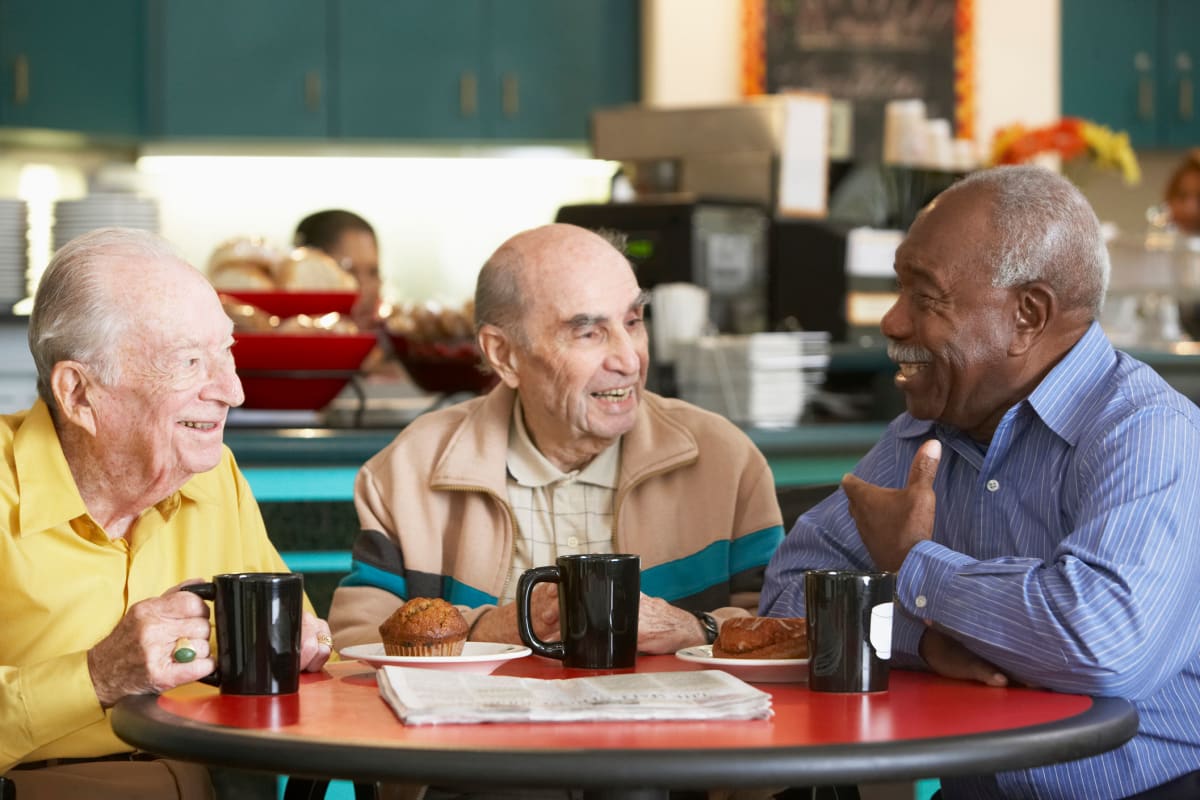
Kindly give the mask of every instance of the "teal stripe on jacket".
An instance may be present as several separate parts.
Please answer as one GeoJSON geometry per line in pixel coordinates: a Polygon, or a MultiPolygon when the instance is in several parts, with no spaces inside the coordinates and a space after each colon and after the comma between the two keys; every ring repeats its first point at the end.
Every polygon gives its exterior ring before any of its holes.
{"type": "Polygon", "coordinates": [[[641,588],[644,593],[671,601],[701,593],[715,585],[726,584],[735,575],[753,569],[764,567],[783,539],[784,533],[783,527],[777,525],[757,531],[732,541],[715,542],[702,550],[689,556],[644,569],[641,576],[641,588]]]}
{"type": "MultiPolygon", "coordinates": [[[[338,584],[342,586],[363,586],[381,589],[407,600],[410,596],[409,582],[405,577],[354,559],[351,563],[350,572],[338,584]]],[[[496,597],[447,576],[432,576],[422,572],[413,578],[416,584],[440,581],[440,591],[428,593],[441,597],[454,604],[475,607],[497,603],[496,597]]]]}

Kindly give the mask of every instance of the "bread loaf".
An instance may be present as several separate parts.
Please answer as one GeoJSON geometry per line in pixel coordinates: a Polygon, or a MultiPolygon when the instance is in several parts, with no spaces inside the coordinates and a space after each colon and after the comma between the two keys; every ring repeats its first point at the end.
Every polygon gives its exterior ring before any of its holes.
{"type": "Polygon", "coordinates": [[[713,656],[717,658],[756,659],[796,659],[808,657],[808,649],[806,620],[801,618],[735,617],[725,621],[713,646],[713,656]]]}
{"type": "Polygon", "coordinates": [[[331,257],[325,253],[314,248],[301,247],[293,250],[291,254],[279,264],[276,270],[276,282],[280,288],[293,291],[354,291],[358,289],[357,280],[331,257]]]}

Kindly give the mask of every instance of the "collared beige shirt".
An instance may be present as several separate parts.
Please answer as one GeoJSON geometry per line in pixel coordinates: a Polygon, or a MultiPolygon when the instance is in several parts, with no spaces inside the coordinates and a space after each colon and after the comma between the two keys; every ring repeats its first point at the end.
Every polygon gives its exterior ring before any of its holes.
{"type": "Polygon", "coordinates": [[[518,581],[522,573],[529,568],[553,564],[558,556],[579,553],[611,553],[613,549],[613,510],[620,455],[620,440],[616,442],[581,469],[566,473],[560,471],[535,446],[524,424],[519,399],[514,403],[507,448],[507,494],[517,520],[518,534],[515,541],[511,575],[499,602],[506,603],[515,600],[518,581]]]}

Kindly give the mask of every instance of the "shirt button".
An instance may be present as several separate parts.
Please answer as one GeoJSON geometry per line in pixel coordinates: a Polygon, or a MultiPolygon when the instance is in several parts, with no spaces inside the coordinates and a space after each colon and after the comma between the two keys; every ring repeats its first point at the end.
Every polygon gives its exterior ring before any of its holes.
{"type": "Polygon", "coordinates": [[[990,492],[996,492],[1000,487],[999,481],[995,479],[989,479],[986,484],[986,489],[990,492]]]}
{"type": "Polygon", "coordinates": [[[916,608],[925,608],[927,605],[927,598],[923,595],[918,595],[914,601],[916,608]]]}
{"type": "Polygon", "coordinates": [[[579,542],[577,537],[572,536],[567,539],[567,544],[571,547],[577,547],[579,542]]]}

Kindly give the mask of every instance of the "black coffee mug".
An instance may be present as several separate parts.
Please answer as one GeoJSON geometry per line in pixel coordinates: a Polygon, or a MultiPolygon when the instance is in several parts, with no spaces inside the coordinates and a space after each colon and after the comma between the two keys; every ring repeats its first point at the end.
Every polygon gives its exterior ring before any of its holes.
{"type": "Polygon", "coordinates": [[[523,642],[539,655],[562,660],[567,667],[604,669],[632,667],[636,660],[638,620],[640,597],[640,557],[627,554],[578,554],[558,557],[555,565],[528,569],[520,578],[516,597],[518,629],[523,642]],[[531,598],[534,587],[539,582],[558,583],[559,622],[563,641],[548,643],[535,637],[531,620],[531,598]]]}
{"type": "Polygon", "coordinates": [[[805,573],[805,591],[809,648],[809,686],[811,690],[829,692],[879,692],[888,688],[895,578],[895,573],[827,570],[813,570],[805,573]]]}
{"type": "Polygon", "coordinates": [[[212,582],[188,585],[182,588],[214,603],[214,617],[217,635],[217,670],[204,681],[219,686],[223,693],[242,695],[277,695],[297,692],[299,684],[303,599],[303,576],[295,573],[234,573],[214,576],[212,582]]]}

